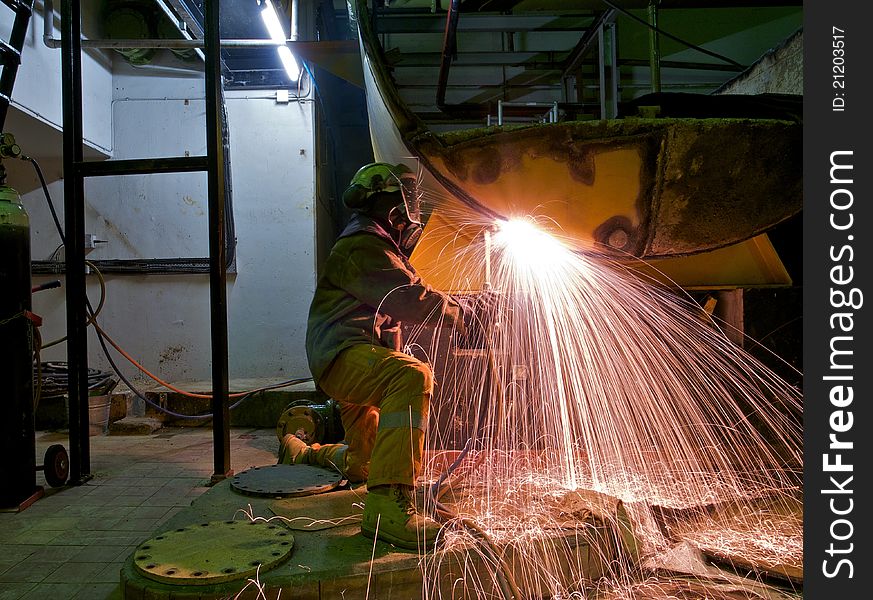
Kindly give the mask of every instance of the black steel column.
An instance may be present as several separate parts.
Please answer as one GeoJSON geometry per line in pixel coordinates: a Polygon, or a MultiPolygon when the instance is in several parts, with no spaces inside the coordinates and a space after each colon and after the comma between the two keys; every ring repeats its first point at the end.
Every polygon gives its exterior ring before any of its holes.
{"type": "Polygon", "coordinates": [[[67,351],[69,377],[68,381],[70,457],[70,483],[79,484],[90,478],[90,460],[88,402],[88,373],[85,264],[84,243],[85,235],[84,212],[84,180],[78,170],[83,154],[81,51],[81,21],[80,2],[73,0],[64,0],[62,4],[62,48],[64,193],[65,223],[67,351]]]}
{"type": "Polygon", "coordinates": [[[457,29],[459,17],[460,5],[460,0],[451,0],[448,9],[438,80],[436,102],[438,107],[443,107],[445,104],[445,97],[449,73],[452,61],[455,57],[457,53],[457,29]]]}
{"type": "Polygon", "coordinates": [[[207,152],[209,245],[210,267],[211,346],[212,366],[212,396],[214,463],[213,483],[231,476],[229,430],[229,405],[227,311],[226,287],[225,214],[225,176],[224,145],[220,136],[223,130],[222,87],[220,57],[219,2],[206,2],[204,35],[205,47],[205,76],[207,152]]]}

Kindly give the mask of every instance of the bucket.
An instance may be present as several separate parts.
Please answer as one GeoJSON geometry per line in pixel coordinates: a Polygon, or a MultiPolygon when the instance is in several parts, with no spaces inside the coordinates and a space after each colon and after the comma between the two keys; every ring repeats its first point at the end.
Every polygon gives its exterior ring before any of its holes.
{"type": "Polygon", "coordinates": [[[111,401],[111,395],[103,395],[99,396],[89,396],[89,436],[94,436],[106,434],[108,429],[111,401]]]}

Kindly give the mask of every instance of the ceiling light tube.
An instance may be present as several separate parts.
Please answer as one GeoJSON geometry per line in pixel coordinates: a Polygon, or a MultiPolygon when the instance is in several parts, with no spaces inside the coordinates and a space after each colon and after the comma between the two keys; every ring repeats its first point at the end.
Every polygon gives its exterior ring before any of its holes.
{"type": "Polygon", "coordinates": [[[278,49],[278,55],[289,78],[293,81],[297,81],[299,74],[299,66],[291,50],[286,46],[280,46],[278,49]]]}
{"type": "MultiPolygon", "coordinates": [[[[277,43],[286,44],[287,40],[284,30],[274,6],[271,0],[263,0],[263,7],[260,14],[271,39],[277,43]]],[[[291,81],[297,81],[299,74],[299,66],[291,50],[285,44],[277,47],[279,57],[288,76],[291,81]]]]}

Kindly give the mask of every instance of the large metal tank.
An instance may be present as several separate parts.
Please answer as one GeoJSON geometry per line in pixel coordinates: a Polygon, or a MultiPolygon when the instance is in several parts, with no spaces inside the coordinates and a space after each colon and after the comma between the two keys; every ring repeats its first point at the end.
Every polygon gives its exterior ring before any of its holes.
{"type": "Polygon", "coordinates": [[[3,483],[0,487],[0,507],[15,507],[25,502],[38,491],[36,484],[33,377],[33,323],[30,319],[31,303],[31,267],[29,219],[17,192],[11,187],[0,185],[0,291],[0,396],[0,459],[3,465],[3,483]]]}

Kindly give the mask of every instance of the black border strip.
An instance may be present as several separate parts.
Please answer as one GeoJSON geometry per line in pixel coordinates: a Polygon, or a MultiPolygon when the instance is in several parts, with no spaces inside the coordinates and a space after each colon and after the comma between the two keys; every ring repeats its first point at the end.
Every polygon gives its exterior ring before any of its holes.
{"type": "Polygon", "coordinates": [[[871,366],[873,330],[865,300],[871,303],[871,253],[869,249],[873,171],[871,157],[871,103],[869,62],[873,54],[865,3],[839,0],[808,2],[804,5],[804,528],[804,597],[813,600],[828,598],[844,600],[870,598],[869,574],[873,542],[869,525],[870,493],[870,433],[871,366]]]}

